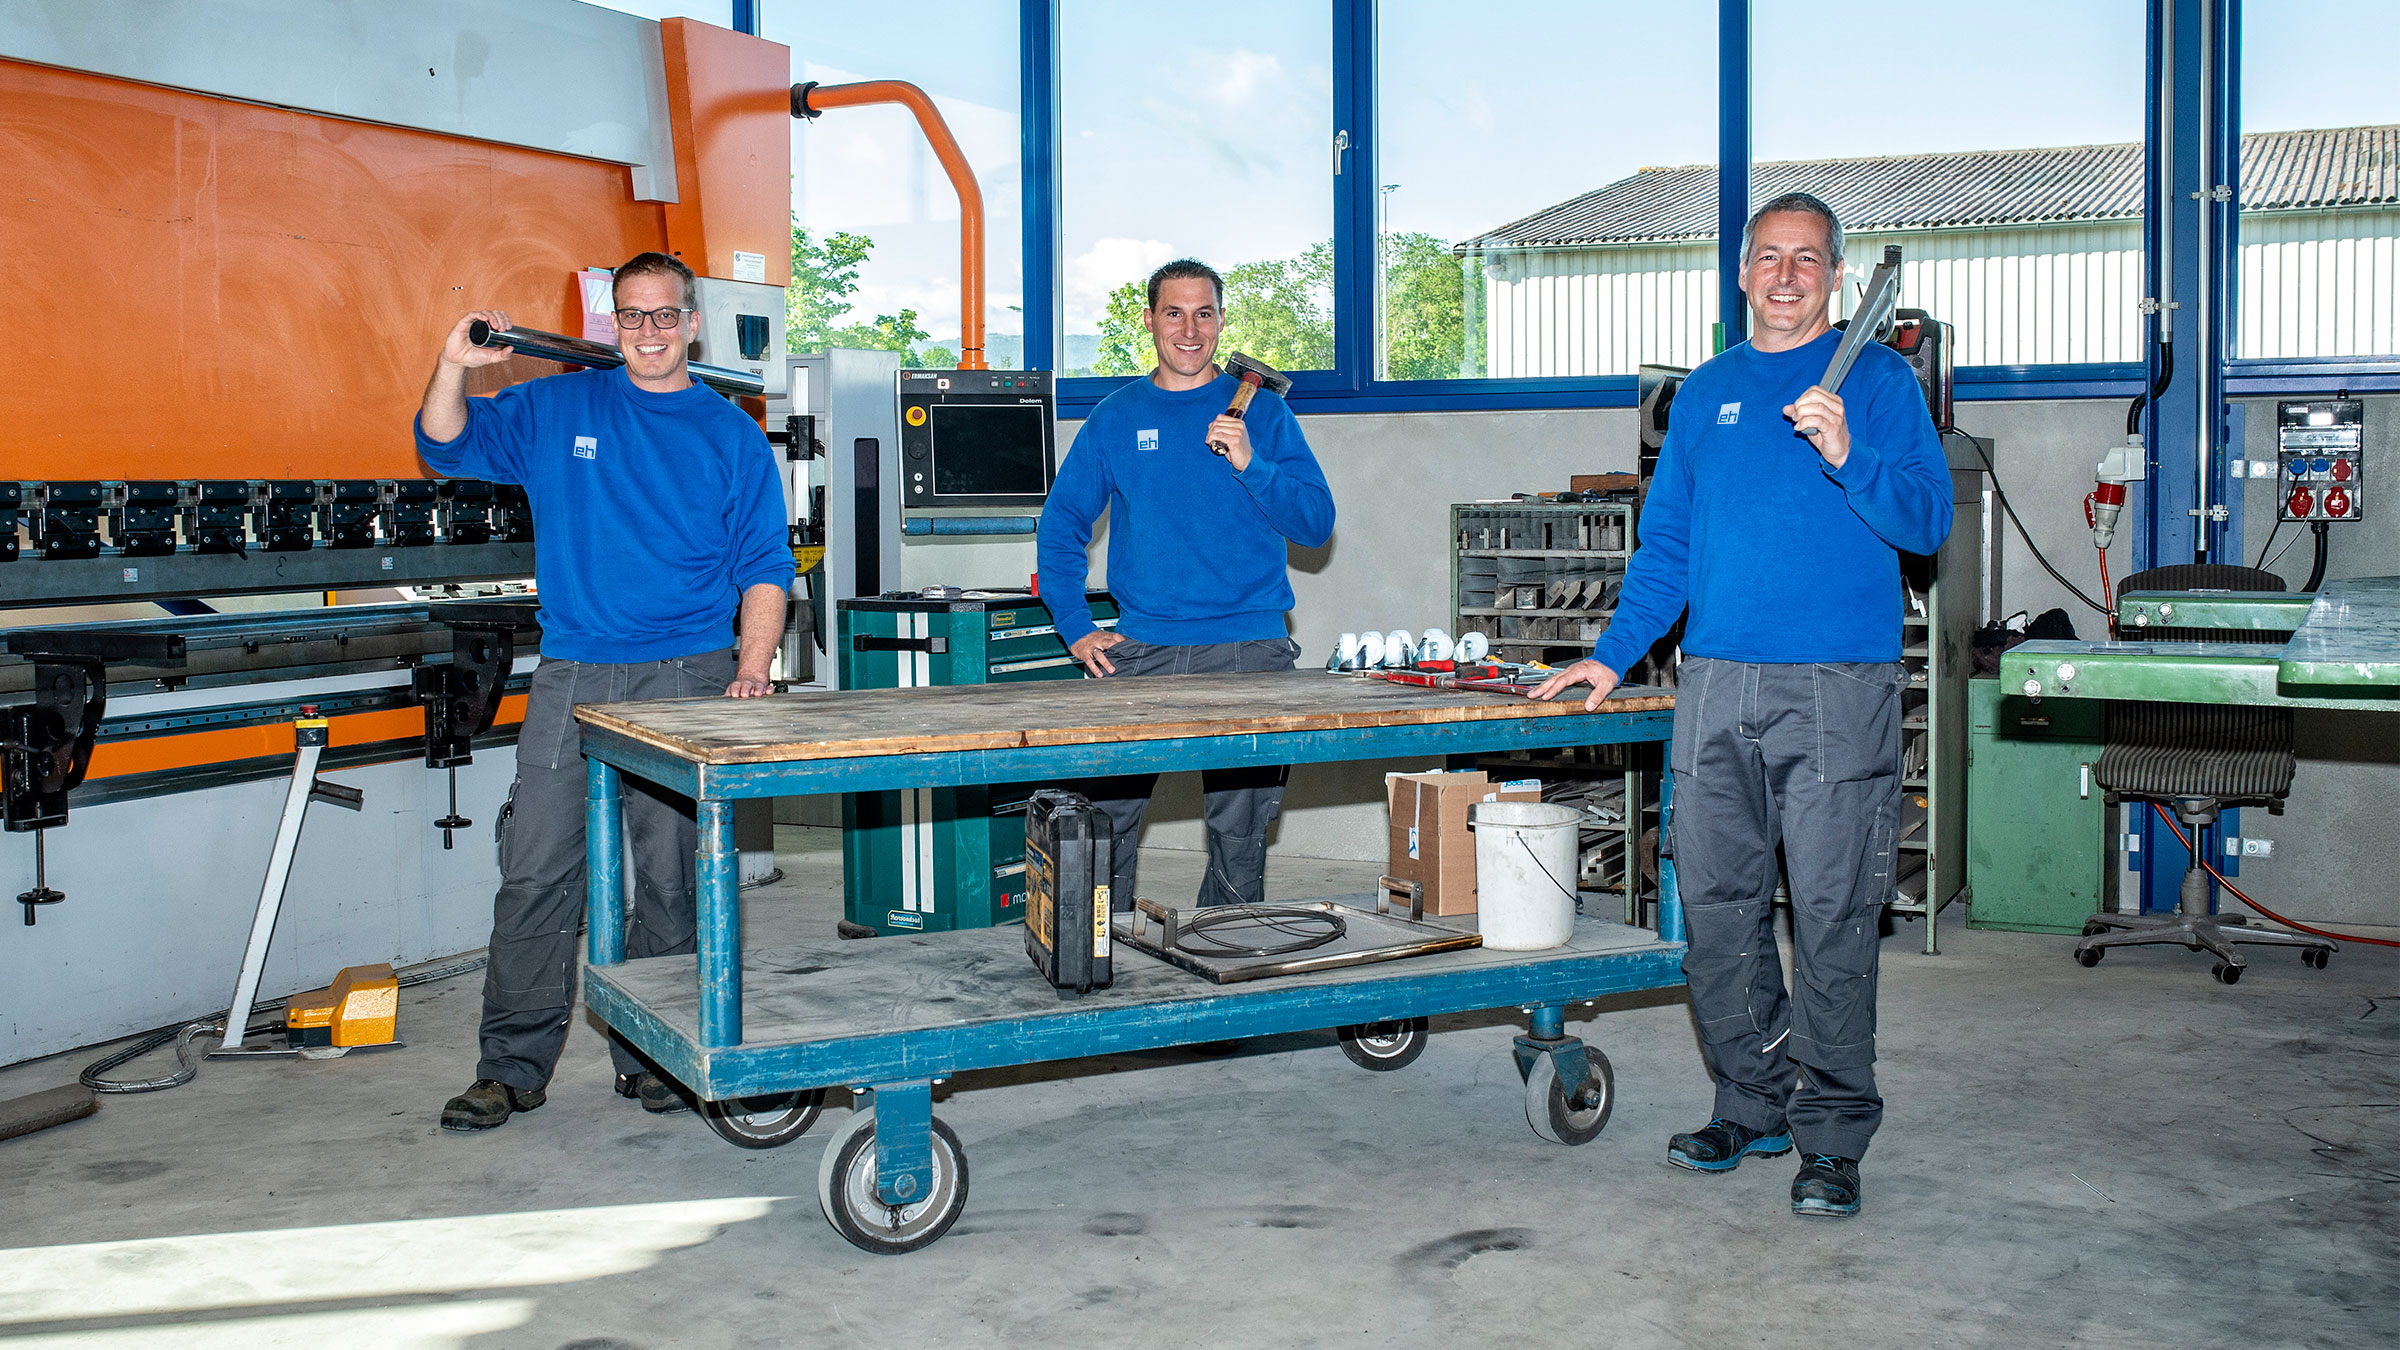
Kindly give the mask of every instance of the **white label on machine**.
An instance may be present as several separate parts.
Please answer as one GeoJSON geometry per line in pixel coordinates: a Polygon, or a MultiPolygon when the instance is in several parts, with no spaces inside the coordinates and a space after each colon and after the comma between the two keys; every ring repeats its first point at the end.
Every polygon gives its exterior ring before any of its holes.
{"type": "Polygon", "coordinates": [[[733,281],[764,284],[765,272],[765,257],[763,253],[738,251],[733,252],[733,281]]]}
{"type": "Polygon", "coordinates": [[[1095,960],[1109,959],[1111,954],[1110,907],[1111,888],[1106,884],[1094,887],[1093,902],[1093,956],[1095,960]]]}

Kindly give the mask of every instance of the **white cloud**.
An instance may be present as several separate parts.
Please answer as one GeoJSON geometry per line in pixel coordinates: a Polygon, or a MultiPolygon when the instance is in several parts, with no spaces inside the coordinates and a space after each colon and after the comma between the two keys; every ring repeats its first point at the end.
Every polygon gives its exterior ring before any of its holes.
{"type": "Polygon", "coordinates": [[[1110,292],[1127,281],[1145,278],[1150,271],[1179,255],[1176,246],[1163,240],[1107,237],[1096,240],[1089,250],[1068,260],[1065,281],[1065,326],[1079,332],[1096,331],[1110,292]]]}
{"type": "Polygon", "coordinates": [[[1467,101],[1465,119],[1472,129],[1488,136],[1496,129],[1496,119],[1493,109],[1480,82],[1471,80],[1466,85],[1467,101]]]}
{"type": "Polygon", "coordinates": [[[1220,106],[1231,108],[1245,106],[1252,102],[1262,90],[1280,84],[1284,72],[1280,60],[1272,54],[1265,54],[1237,48],[1225,61],[1216,83],[1208,91],[1209,97],[1220,106]]]}

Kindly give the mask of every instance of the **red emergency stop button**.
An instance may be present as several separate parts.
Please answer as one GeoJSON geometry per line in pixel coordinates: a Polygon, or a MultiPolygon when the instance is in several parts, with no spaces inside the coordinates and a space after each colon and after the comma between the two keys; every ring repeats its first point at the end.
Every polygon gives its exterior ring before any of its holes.
{"type": "Polygon", "coordinates": [[[2346,482],[2350,480],[2354,471],[2353,463],[2346,459],[2339,459],[2334,462],[2331,471],[2332,477],[2338,482],[2346,482]]]}
{"type": "Polygon", "coordinates": [[[2325,509],[2328,516],[2337,519],[2345,518],[2350,515],[2352,503],[2345,489],[2336,486],[2327,492],[2325,498],[2325,509]]]}
{"type": "Polygon", "coordinates": [[[2310,490],[2304,487],[2293,489],[2287,505],[2288,514],[2296,518],[2306,518],[2312,515],[2314,510],[2314,497],[2310,490]]]}

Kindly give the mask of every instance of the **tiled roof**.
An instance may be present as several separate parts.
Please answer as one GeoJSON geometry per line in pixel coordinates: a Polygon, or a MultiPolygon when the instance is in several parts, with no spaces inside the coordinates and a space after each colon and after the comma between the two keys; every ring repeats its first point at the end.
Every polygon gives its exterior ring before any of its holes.
{"type": "MultiPolygon", "coordinates": [[[[1813,192],[1833,205],[1850,231],[2126,220],[2140,215],[2143,181],[2142,146],[2118,144],[1754,164],[1750,199],[1757,204],[1794,188],[1813,192]]],[[[1515,247],[1553,247],[1710,239],[1716,237],[1717,173],[1714,164],[1649,169],[1459,243],[1459,252],[1515,247]]],[[[2244,210],[2400,204],[2400,124],[2245,135],[2241,147],[2244,210]]]]}

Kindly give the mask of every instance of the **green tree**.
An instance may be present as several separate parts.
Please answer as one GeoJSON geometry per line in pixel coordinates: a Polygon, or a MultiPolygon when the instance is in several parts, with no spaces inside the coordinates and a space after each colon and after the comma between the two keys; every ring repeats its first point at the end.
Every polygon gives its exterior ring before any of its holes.
{"type": "Polygon", "coordinates": [[[1225,328],[1219,354],[1239,351],[1281,371],[1331,369],[1335,360],[1332,302],[1333,244],[1324,240],[1293,257],[1237,265],[1225,272],[1225,328]]]}
{"type": "Polygon", "coordinates": [[[1482,280],[1480,260],[1457,258],[1445,241],[1423,233],[1399,233],[1384,239],[1384,373],[1390,379],[1445,379],[1483,375],[1485,367],[1481,332],[1469,334],[1466,319],[1469,288],[1480,301],[1482,280]]]}
{"type": "Polygon", "coordinates": [[[786,292],[786,350],[793,353],[833,348],[900,351],[904,364],[919,368],[949,368],[956,364],[956,356],[944,347],[921,346],[929,337],[912,309],[874,317],[873,322],[841,322],[851,314],[849,299],[858,289],[860,268],[868,261],[874,243],[871,237],[836,231],[819,238],[795,220],[791,232],[791,283],[786,292]]]}
{"type": "Polygon", "coordinates": [[[786,293],[786,343],[788,352],[816,351],[833,344],[831,335],[850,309],[848,298],[858,289],[858,272],[874,247],[871,238],[837,231],[819,239],[795,220],[791,232],[791,281],[786,293]]]}
{"type": "Polygon", "coordinates": [[[1147,373],[1156,364],[1155,347],[1141,320],[1146,303],[1145,281],[1137,279],[1125,282],[1111,292],[1101,322],[1098,350],[1089,373],[1095,375],[1135,375],[1147,373]]]}

